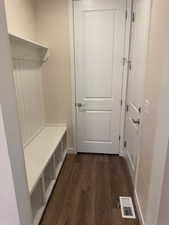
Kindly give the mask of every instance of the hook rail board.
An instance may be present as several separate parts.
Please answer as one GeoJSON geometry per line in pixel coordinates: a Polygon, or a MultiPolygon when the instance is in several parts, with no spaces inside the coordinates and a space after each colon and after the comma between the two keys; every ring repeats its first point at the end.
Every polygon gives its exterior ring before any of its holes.
{"type": "Polygon", "coordinates": [[[39,60],[43,63],[47,61],[49,56],[49,51],[48,47],[37,42],[35,42],[31,40],[26,39],[22,37],[14,35],[9,33],[9,39],[11,44],[12,52],[12,58],[15,59],[30,59],[35,58],[33,59],[39,60]]]}

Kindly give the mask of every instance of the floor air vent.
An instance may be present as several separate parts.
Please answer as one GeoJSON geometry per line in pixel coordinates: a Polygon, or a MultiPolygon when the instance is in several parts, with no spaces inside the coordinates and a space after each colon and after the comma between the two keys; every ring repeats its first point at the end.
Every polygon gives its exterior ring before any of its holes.
{"type": "Polygon", "coordinates": [[[133,219],[137,218],[136,217],[133,205],[132,198],[130,197],[120,197],[120,204],[122,216],[124,218],[133,219]]]}

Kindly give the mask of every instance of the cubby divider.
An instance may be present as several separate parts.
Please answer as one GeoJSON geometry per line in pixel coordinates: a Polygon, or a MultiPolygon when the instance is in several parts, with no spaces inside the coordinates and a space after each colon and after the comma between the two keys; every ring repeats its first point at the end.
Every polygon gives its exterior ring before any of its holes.
{"type": "Polygon", "coordinates": [[[36,224],[38,220],[39,221],[43,211],[44,211],[44,200],[43,191],[42,180],[40,179],[31,195],[31,200],[32,212],[34,223],[35,224],[36,224]]]}

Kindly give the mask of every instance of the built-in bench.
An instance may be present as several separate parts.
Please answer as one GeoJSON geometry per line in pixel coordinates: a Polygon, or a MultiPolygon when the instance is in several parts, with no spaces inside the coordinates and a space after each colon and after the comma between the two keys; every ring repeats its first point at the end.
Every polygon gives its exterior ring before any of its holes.
{"type": "Polygon", "coordinates": [[[45,127],[33,141],[28,145],[24,148],[25,162],[27,175],[29,191],[31,196],[31,200],[33,216],[34,220],[34,225],[38,224],[43,213],[49,198],[52,191],[60,170],[63,164],[66,154],[67,150],[66,137],[67,129],[65,125],[60,127],[45,127]]]}
{"type": "Polygon", "coordinates": [[[28,184],[30,195],[34,225],[38,224],[43,213],[63,163],[66,155],[66,136],[67,130],[66,126],[48,127],[43,127],[45,123],[44,116],[45,113],[44,106],[42,76],[42,64],[48,60],[49,54],[48,47],[30,40],[11,34],[9,35],[13,65],[13,72],[15,83],[20,124],[22,140],[24,147],[25,164],[26,168],[28,184]]]}

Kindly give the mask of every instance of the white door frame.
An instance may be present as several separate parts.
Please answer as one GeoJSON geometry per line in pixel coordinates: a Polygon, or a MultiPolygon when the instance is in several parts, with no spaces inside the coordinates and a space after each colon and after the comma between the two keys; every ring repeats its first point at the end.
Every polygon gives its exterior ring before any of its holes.
{"type": "Polygon", "coordinates": [[[126,111],[126,104],[128,79],[128,64],[130,47],[131,33],[131,26],[132,8],[133,0],[126,0],[126,5],[127,15],[126,26],[125,41],[124,58],[124,67],[123,76],[122,93],[122,103],[121,118],[120,135],[120,155],[123,156],[125,155],[124,150],[125,133],[125,129],[126,111]]]}
{"type": "Polygon", "coordinates": [[[77,132],[76,115],[76,111],[75,107],[76,101],[76,84],[75,67],[75,55],[74,38],[74,13],[73,0],[69,0],[68,4],[69,20],[69,35],[70,53],[70,65],[71,73],[70,71],[71,78],[71,82],[72,100],[72,130],[71,128],[72,136],[72,143],[73,147],[70,152],[76,154],[77,152],[77,135],[76,130],[77,132]]]}
{"type": "MultiPolygon", "coordinates": [[[[68,8],[69,16],[69,35],[70,51],[70,55],[71,79],[72,99],[72,131],[73,147],[71,151],[69,152],[77,154],[77,130],[76,111],[75,107],[76,99],[76,82],[75,61],[75,56],[74,35],[74,10],[73,1],[80,1],[78,0],[69,0],[68,8]]],[[[130,36],[130,24],[131,12],[127,12],[127,17],[129,18],[125,21],[127,22],[126,26],[125,37],[125,46],[126,46],[124,50],[124,58],[126,58],[126,62],[124,68],[122,86],[122,92],[121,96],[122,100],[122,106],[120,128],[120,137],[121,137],[119,142],[120,148],[120,155],[124,156],[123,148],[125,147],[123,146],[124,140],[124,131],[125,111],[125,107],[127,83],[128,65],[127,65],[129,49],[129,46],[127,46],[127,43],[129,44],[130,36]]],[[[126,8],[127,6],[127,2],[129,2],[132,0],[123,0],[126,1],[126,8]]]]}

